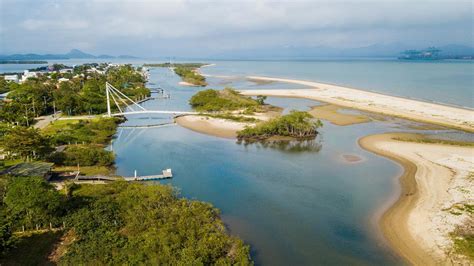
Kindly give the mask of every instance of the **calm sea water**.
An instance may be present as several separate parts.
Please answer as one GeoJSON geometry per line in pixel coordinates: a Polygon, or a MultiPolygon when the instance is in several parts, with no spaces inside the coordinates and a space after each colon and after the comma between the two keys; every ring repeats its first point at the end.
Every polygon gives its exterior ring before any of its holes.
{"type": "MultiPolygon", "coordinates": [[[[337,84],[394,95],[466,107],[474,108],[474,61],[432,61],[426,62],[390,60],[345,60],[299,61],[206,61],[217,65],[203,69],[204,73],[215,75],[235,76],[258,75],[317,81],[337,84]]],[[[107,62],[141,64],[145,62],[163,62],[163,61],[139,59],[103,59],[99,60],[85,59],[75,59],[73,60],[53,60],[48,63],[62,63],[68,65],[82,64],[93,61],[98,62],[107,62]]],[[[37,67],[43,65],[0,65],[0,72],[21,72],[25,69],[37,67]]],[[[286,84],[286,88],[292,88],[298,86],[286,84]]],[[[223,83],[229,82],[224,79],[223,83]]]]}
{"type": "MultiPolygon", "coordinates": [[[[258,144],[244,145],[228,139],[222,139],[197,133],[177,126],[149,129],[120,129],[112,146],[116,156],[117,174],[129,176],[137,169],[139,175],[155,174],[166,168],[172,168],[175,176],[171,180],[163,181],[179,188],[185,197],[209,202],[222,211],[222,217],[232,234],[239,236],[252,246],[252,256],[258,265],[313,265],[317,264],[344,265],[350,264],[377,265],[384,264],[393,265],[402,264],[401,260],[390,252],[380,236],[380,232],[375,221],[381,209],[396,198],[398,192],[397,177],[401,172],[401,166],[362,150],[357,144],[357,139],[368,134],[399,130],[411,123],[394,119],[383,122],[375,122],[344,127],[339,127],[326,123],[315,141],[305,143],[271,146],[258,144]],[[347,163],[341,156],[345,154],[352,154],[362,158],[361,163],[347,163]]],[[[145,108],[158,109],[189,110],[188,99],[199,89],[178,86],[179,78],[165,69],[157,68],[151,70],[150,87],[160,86],[172,95],[170,100],[156,99],[145,103],[145,108]]],[[[269,103],[284,107],[286,111],[293,109],[304,110],[320,103],[302,99],[268,98],[269,103]]],[[[243,80],[214,79],[209,79],[211,87],[221,88],[225,86],[252,86],[262,88],[272,88],[286,86],[282,84],[255,85],[243,80]]],[[[129,116],[125,125],[159,124],[169,120],[169,116],[129,116]]],[[[452,130],[445,130],[445,135],[453,134],[452,130]]]]}

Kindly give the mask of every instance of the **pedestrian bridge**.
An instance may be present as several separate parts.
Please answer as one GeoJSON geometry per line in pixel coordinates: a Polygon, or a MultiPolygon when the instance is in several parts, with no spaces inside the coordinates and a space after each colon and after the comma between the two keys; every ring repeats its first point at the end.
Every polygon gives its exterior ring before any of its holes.
{"type": "Polygon", "coordinates": [[[114,113],[110,114],[110,116],[119,116],[126,115],[145,114],[164,114],[183,115],[188,115],[199,114],[196,112],[182,111],[178,111],[158,110],[142,110],[140,111],[130,111],[126,112],[114,113]]]}
{"type": "Polygon", "coordinates": [[[187,115],[198,114],[197,112],[185,111],[161,110],[148,110],[127,96],[119,90],[112,86],[110,83],[106,82],[107,111],[107,115],[108,117],[128,115],[147,114],[162,114],[183,115],[187,115]],[[118,113],[111,113],[111,100],[112,99],[119,111],[118,113]],[[127,107],[128,110],[123,110],[119,103],[120,102],[127,107]],[[135,110],[134,107],[137,109],[139,110],[135,110]]]}

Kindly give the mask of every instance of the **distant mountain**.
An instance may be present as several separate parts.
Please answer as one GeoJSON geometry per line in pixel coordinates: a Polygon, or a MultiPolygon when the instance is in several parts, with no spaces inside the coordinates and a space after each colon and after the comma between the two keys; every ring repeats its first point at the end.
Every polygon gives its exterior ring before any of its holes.
{"type": "MultiPolygon", "coordinates": [[[[337,48],[325,46],[303,47],[291,46],[267,48],[236,50],[228,51],[213,55],[211,58],[220,59],[273,59],[277,60],[282,59],[307,59],[330,58],[364,58],[368,57],[373,58],[397,58],[403,51],[413,49],[419,49],[425,47],[415,47],[400,43],[390,43],[388,44],[375,44],[363,47],[349,48],[337,48]]],[[[454,55],[458,56],[465,55],[474,55],[474,47],[452,44],[454,45],[449,45],[437,47],[441,50],[441,55],[454,55]]]]}
{"type": "Polygon", "coordinates": [[[0,55],[0,60],[47,60],[70,59],[111,59],[115,58],[126,59],[130,59],[137,58],[132,56],[126,55],[121,55],[117,57],[109,55],[102,55],[96,56],[81,51],[77,49],[71,49],[68,53],[64,54],[31,54],[33,53],[24,54],[0,55]]]}

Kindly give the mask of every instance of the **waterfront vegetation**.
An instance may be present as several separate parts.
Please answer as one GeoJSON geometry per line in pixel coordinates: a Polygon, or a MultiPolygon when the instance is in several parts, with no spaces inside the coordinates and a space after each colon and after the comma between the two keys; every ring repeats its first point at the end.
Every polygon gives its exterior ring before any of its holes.
{"type": "Polygon", "coordinates": [[[321,120],[314,120],[311,115],[306,112],[298,111],[293,111],[288,114],[266,121],[261,122],[254,126],[248,126],[244,129],[236,133],[239,140],[265,140],[269,138],[277,136],[284,137],[289,137],[299,139],[304,139],[313,138],[318,134],[317,129],[322,126],[321,120]]]}
{"type": "MultiPolygon", "coordinates": [[[[43,264],[88,265],[144,264],[213,265],[251,265],[248,246],[239,239],[228,235],[217,209],[206,203],[181,198],[176,190],[170,186],[156,184],[152,186],[121,181],[113,182],[106,185],[78,185],[64,180],[60,191],[42,177],[0,175],[0,265],[20,264],[25,265],[43,264]]],[[[21,84],[0,81],[0,87],[11,92],[0,108],[0,148],[7,158],[1,161],[0,169],[4,170],[23,161],[54,161],[56,171],[73,171],[80,165],[82,174],[111,174],[114,161],[113,153],[104,149],[116,131],[117,125],[124,121],[118,118],[96,118],[88,120],[56,120],[41,130],[32,127],[36,116],[52,114],[54,108],[68,115],[89,114],[100,114],[106,111],[104,84],[107,81],[130,97],[137,99],[149,96],[149,90],[145,88],[143,76],[129,65],[104,69],[96,65],[74,68],[73,73],[53,73],[40,75],[21,84]],[[97,67],[98,71],[89,72],[92,67],[97,67]],[[60,82],[61,77],[69,80],[60,82]]],[[[53,66],[61,70],[65,66],[53,66]]]]}
{"type": "Polygon", "coordinates": [[[199,68],[207,64],[203,63],[171,63],[167,62],[165,63],[149,63],[142,65],[145,67],[178,67],[195,68],[199,68]]]}
{"type": "Polygon", "coordinates": [[[88,120],[58,120],[53,122],[42,131],[44,135],[49,136],[54,145],[78,144],[107,144],[115,133],[119,123],[123,122],[123,118],[99,118],[88,120]]]}
{"type": "Polygon", "coordinates": [[[220,219],[218,210],[206,203],[188,200],[180,197],[175,189],[169,186],[161,185],[148,186],[136,183],[117,182],[107,185],[67,185],[65,191],[59,192],[40,177],[27,177],[5,178],[9,182],[3,183],[2,188],[5,193],[0,205],[0,241],[2,256],[0,263],[5,265],[23,260],[27,265],[30,257],[36,263],[54,263],[70,265],[164,264],[183,265],[209,265],[213,264],[226,265],[233,264],[250,265],[249,247],[237,238],[228,235],[224,225],[220,219]],[[36,250],[38,257],[24,256],[20,259],[21,254],[28,254],[36,250]],[[56,231],[36,231],[52,226],[56,231]]]}
{"type": "Polygon", "coordinates": [[[168,67],[173,68],[173,71],[179,76],[180,76],[183,81],[196,86],[205,86],[207,85],[205,77],[198,73],[197,69],[207,64],[199,63],[149,63],[142,66],[147,67],[168,67]]]}
{"type": "MultiPolygon", "coordinates": [[[[32,124],[35,117],[51,114],[56,110],[68,115],[93,114],[101,114],[107,111],[105,88],[105,82],[109,82],[115,87],[134,100],[141,99],[150,96],[150,90],[144,87],[145,79],[143,75],[130,65],[107,67],[96,65],[82,65],[74,68],[73,73],[47,72],[40,74],[35,78],[30,78],[21,84],[9,83],[0,81],[0,90],[5,91],[9,91],[8,100],[1,103],[0,110],[0,121],[20,125],[28,125],[32,124]]],[[[60,65],[58,68],[65,67],[60,65]]],[[[115,105],[112,105],[115,111],[115,105]]]]}
{"type": "Polygon", "coordinates": [[[257,111],[258,106],[264,103],[248,97],[243,96],[232,88],[226,88],[222,90],[217,90],[209,89],[201,91],[192,96],[189,102],[192,107],[198,111],[203,112],[232,111],[241,109],[253,111],[257,111]]]}
{"type": "Polygon", "coordinates": [[[196,71],[196,68],[182,66],[178,66],[173,69],[176,74],[181,77],[183,81],[196,86],[205,86],[207,85],[205,77],[200,74],[196,71]]]}

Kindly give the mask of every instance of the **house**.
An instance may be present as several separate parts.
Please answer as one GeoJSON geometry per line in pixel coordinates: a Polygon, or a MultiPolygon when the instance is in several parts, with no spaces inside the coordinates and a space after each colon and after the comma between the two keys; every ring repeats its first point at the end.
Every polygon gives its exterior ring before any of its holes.
{"type": "Polygon", "coordinates": [[[70,80],[67,78],[60,78],[59,77],[58,82],[65,82],[70,80]]]}
{"type": "Polygon", "coordinates": [[[4,77],[5,81],[18,83],[19,81],[18,75],[14,74],[16,75],[5,75],[4,77]]]}
{"type": "Polygon", "coordinates": [[[71,68],[66,68],[59,70],[59,73],[63,73],[61,74],[68,73],[72,73],[73,71],[73,69],[71,68]]]}
{"type": "Polygon", "coordinates": [[[37,73],[35,72],[30,72],[29,70],[25,70],[23,75],[22,76],[20,83],[26,82],[25,81],[29,78],[35,78],[37,77],[37,73]]]}

